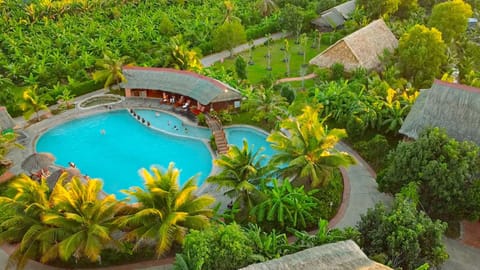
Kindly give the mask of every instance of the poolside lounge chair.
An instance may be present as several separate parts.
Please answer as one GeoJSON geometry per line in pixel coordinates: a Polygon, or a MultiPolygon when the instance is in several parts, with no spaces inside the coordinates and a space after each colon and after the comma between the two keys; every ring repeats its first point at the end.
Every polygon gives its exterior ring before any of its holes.
{"type": "Polygon", "coordinates": [[[187,100],[185,104],[183,104],[182,108],[184,109],[188,109],[188,108],[190,105],[190,100],[187,100]]]}

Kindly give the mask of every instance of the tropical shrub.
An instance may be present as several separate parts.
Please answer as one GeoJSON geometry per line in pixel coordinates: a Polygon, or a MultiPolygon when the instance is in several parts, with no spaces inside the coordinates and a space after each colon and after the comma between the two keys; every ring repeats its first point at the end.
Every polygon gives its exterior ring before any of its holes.
{"type": "Polygon", "coordinates": [[[377,180],[380,190],[394,194],[398,192],[410,182],[416,182],[419,186],[420,203],[428,214],[432,217],[450,221],[454,221],[468,218],[477,220],[480,215],[480,176],[480,148],[472,142],[459,142],[449,137],[443,129],[434,128],[423,131],[417,140],[412,142],[401,142],[394,151],[389,154],[386,168],[379,173],[377,180]]]}
{"type": "Polygon", "coordinates": [[[186,237],[183,246],[182,253],[177,255],[174,267],[176,269],[207,269],[232,270],[241,268],[250,264],[256,261],[254,255],[251,241],[243,231],[239,225],[235,224],[221,225],[212,226],[202,231],[192,230],[186,237]]]}
{"type": "Polygon", "coordinates": [[[376,170],[383,168],[387,158],[388,153],[392,149],[388,141],[385,136],[378,134],[372,138],[367,141],[361,141],[355,144],[355,148],[364,159],[368,161],[369,165],[370,165],[376,170]]]}
{"type": "Polygon", "coordinates": [[[410,185],[396,196],[392,209],[387,209],[384,204],[377,204],[374,209],[369,209],[366,214],[361,216],[361,221],[356,225],[360,234],[360,245],[365,253],[370,257],[383,258],[381,262],[394,268],[409,269],[414,269],[426,263],[433,266],[440,266],[448,257],[443,241],[443,233],[446,228],[446,224],[438,220],[434,221],[423,212],[417,210],[418,196],[415,185],[410,185]]]}

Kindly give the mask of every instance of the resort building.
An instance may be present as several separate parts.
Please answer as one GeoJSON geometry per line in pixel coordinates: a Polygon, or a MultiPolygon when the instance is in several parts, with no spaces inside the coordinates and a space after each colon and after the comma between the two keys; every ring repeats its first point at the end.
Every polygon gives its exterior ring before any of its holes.
{"type": "Polygon", "coordinates": [[[321,29],[334,29],[338,27],[343,26],[346,20],[350,19],[350,15],[355,9],[355,0],[351,0],[336,6],[321,13],[320,17],[313,19],[311,23],[321,29]]]}
{"type": "Polygon", "coordinates": [[[398,41],[394,35],[382,19],[379,19],[343,38],[312,59],[311,59],[309,63],[321,67],[328,68],[336,63],[340,63],[344,65],[346,71],[351,71],[357,68],[362,67],[368,69],[376,69],[381,66],[381,62],[378,56],[382,56],[385,50],[393,51],[398,45],[398,41]]]}
{"type": "Polygon", "coordinates": [[[405,119],[403,125],[398,132],[411,138],[417,139],[419,135],[425,128],[432,127],[438,127],[446,129],[448,135],[460,141],[470,140],[480,145],[480,88],[477,88],[465,85],[435,80],[431,88],[422,90],[411,110],[405,119]]]}
{"type": "Polygon", "coordinates": [[[161,103],[166,103],[188,109],[195,113],[205,112],[236,108],[240,107],[241,97],[241,93],[237,90],[217,80],[193,72],[166,68],[160,68],[129,66],[123,66],[123,73],[127,81],[121,84],[125,91],[125,97],[132,97],[155,98],[161,103]]]}

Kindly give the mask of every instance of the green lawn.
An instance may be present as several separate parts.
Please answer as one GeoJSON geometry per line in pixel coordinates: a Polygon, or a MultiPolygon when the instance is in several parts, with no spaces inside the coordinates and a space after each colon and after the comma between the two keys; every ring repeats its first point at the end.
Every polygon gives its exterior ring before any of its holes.
{"type": "MultiPolygon", "coordinates": [[[[275,79],[278,79],[288,77],[299,77],[301,66],[303,63],[303,55],[300,55],[301,50],[300,45],[295,44],[295,38],[288,38],[290,57],[290,76],[285,75],[287,69],[286,64],[283,60],[285,57],[285,52],[280,49],[284,46],[284,39],[272,42],[271,47],[271,63],[272,71],[267,71],[267,46],[259,46],[254,49],[252,54],[254,63],[255,64],[247,66],[247,78],[250,83],[255,84],[260,82],[271,72],[275,79]]],[[[308,64],[308,61],[328,47],[327,44],[322,44],[320,48],[311,48],[313,41],[311,37],[308,42],[305,63],[308,64]]],[[[227,59],[222,63],[216,63],[214,67],[223,67],[227,69],[235,70],[234,64],[236,57],[227,59]]],[[[247,62],[249,58],[249,52],[247,51],[240,54],[247,62]]]]}

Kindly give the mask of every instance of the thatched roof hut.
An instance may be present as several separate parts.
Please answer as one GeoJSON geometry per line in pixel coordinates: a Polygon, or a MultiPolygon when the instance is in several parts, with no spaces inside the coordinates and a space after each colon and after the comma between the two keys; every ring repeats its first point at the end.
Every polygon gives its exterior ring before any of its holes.
{"type": "Polygon", "coordinates": [[[240,92],[230,86],[212,78],[201,75],[193,72],[166,68],[139,67],[131,66],[123,66],[123,73],[127,81],[122,83],[122,87],[126,89],[126,97],[135,95],[131,93],[142,93],[141,97],[161,97],[160,94],[164,92],[170,95],[186,96],[204,105],[226,103],[231,103],[234,101],[240,101],[242,97],[240,92]]]}
{"type": "Polygon", "coordinates": [[[448,135],[458,140],[462,141],[467,140],[472,141],[480,145],[480,88],[473,87],[459,84],[435,80],[431,88],[422,90],[415,103],[411,109],[399,131],[400,133],[412,138],[417,139],[420,133],[427,127],[438,127],[446,129],[448,135]]]}
{"type": "Polygon", "coordinates": [[[373,69],[378,68],[381,64],[379,57],[383,54],[385,50],[394,50],[398,45],[398,41],[383,20],[379,19],[362,28],[338,41],[321,53],[312,59],[311,59],[309,63],[321,67],[329,67],[336,63],[342,63],[347,71],[351,71],[359,67],[363,67],[367,69],[373,69]]]}
{"type": "Polygon", "coordinates": [[[346,20],[350,19],[350,15],[355,9],[355,0],[351,0],[336,6],[321,13],[320,17],[313,20],[311,23],[322,28],[325,27],[335,28],[344,24],[346,20]]]}
{"type": "Polygon", "coordinates": [[[352,240],[345,241],[318,246],[262,263],[254,264],[241,269],[244,270],[268,270],[272,269],[281,270],[291,270],[295,269],[310,270],[324,269],[339,270],[391,270],[391,268],[370,260],[352,240]]]}
{"type": "Polygon", "coordinates": [[[7,129],[13,128],[15,127],[15,123],[5,107],[1,106],[0,109],[0,131],[7,129]]]}

